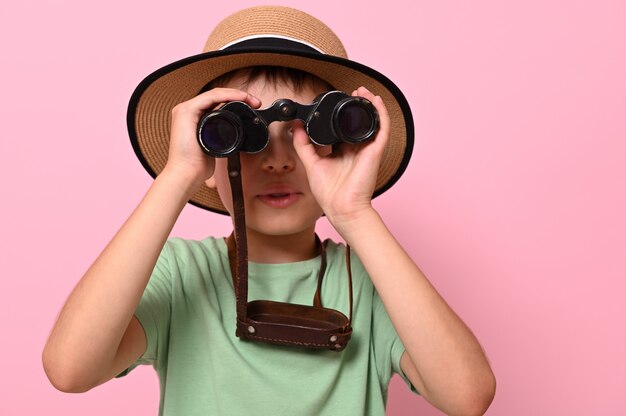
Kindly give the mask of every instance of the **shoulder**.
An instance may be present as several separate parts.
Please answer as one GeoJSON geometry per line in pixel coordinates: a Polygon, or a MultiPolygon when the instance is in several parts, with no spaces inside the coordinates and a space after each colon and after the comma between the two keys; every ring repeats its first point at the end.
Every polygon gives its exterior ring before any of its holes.
{"type": "Polygon", "coordinates": [[[160,255],[157,268],[164,268],[169,269],[171,274],[193,274],[202,273],[204,275],[213,269],[222,269],[228,265],[228,258],[226,245],[223,238],[208,237],[202,240],[194,240],[175,237],[168,239],[160,255]]]}
{"type": "Polygon", "coordinates": [[[347,246],[342,242],[336,242],[331,239],[327,239],[323,241],[324,246],[325,244],[327,257],[330,261],[332,260],[344,263],[345,264],[349,258],[351,270],[365,273],[365,271],[361,261],[357,255],[353,250],[349,250],[349,246],[347,246]]]}
{"type": "Polygon", "coordinates": [[[327,274],[334,275],[345,276],[349,269],[352,279],[352,281],[355,292],[360,292],[364,296],[372,296],[374,289],[372,283],[367,272],[357,254],[342,242],[336,242],[330,239],[326,239],[323,243],[326,247],[327,263],[327,274]]]}
{"type": "Polygon", "coordinates": [[[199,256],[197,255],[216,257],[227,256],[226,246],[223,238],[210,237],[200,240],[185,239],[177,237],[173,237],[168,239],[161,254],[172,257],[178,257],[199,256]]]}

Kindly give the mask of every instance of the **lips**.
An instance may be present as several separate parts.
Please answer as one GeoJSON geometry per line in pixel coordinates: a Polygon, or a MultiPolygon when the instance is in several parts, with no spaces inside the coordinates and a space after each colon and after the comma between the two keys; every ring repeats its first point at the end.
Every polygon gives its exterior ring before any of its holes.
{"type": "Polygon", "coordinates": [[[273,208],[286,208],[296,203],[303,195],[301,192],[287,185],[277,185],[265,188],[257,197],[264,204],[273,208]]]}

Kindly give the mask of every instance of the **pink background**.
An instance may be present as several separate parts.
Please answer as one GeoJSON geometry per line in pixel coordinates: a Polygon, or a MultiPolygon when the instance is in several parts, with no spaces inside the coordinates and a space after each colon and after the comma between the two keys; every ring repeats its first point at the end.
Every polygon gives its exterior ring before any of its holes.
{"type": "MultiPolygon", "coordinates": [[[[327,22],[342,38],[352,58],[375,67],[393,79],[405,93],[415,114],[416,143],[411,165],[399,183],[376,202],[389,227],[444,296],[480,338],[498,378],[498,392],[488,415],[626,415],[626,3],[622,1],[411,1],[387,0],[364,7],[362,1],[274,2],[295,5],[327,22]]],[[[120,1],[116,2],[0,0],[0,50],[2,54],[0,83],[1,277],[0,415],[64,414],[69,415],[156,415],[158,407],[158,384],[149,366],[83,395],[60,394],[49,385],[40,365],[40,353],[57,313],[70,290],[142,196],[151,180],[132,153],[125,126],[126,104],[134,88],[151,70],[199,51],[210,28],[230,12],[259,1],[120,1]]],[[[192,238],[228,233],[228,220],[188,206],[172,234],[192,238]]],[[[407,391],[397,378],[392,381],[388,415],[441,414],[407,391]]],[[[335,235],[324,223],[320,234],[335,235]]]]}

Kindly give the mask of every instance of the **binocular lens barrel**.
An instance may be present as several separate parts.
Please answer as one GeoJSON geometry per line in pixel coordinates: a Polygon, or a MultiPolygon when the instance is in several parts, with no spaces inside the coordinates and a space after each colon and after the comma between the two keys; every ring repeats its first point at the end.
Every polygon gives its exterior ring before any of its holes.
{"type": "Polygon", "coordinates": [[[371,102],[361,97],[353,97],[339,91],[331,91],[321,95],[310,104],[299,104],[287,99],[276,100],[269,108],[254,110],[242,101],[234,101],[227,103],[220,109],[206,113],[201,119],[198,125],[198,139],[202,148],[207,154],[217,157],[224,157],[238,151],[253,153],[262,151],[268,143],[269,135],[267,126],[274,121],[286,121],[296,119],[303,120],[311,141],[319,145],[330,145],[341,142],[360,143],[372,139],[378,130],[378,113],[371,102]]]}
{"type": "Polygon", "coordinates": [[[333,120],[336,132],[340,135],[341,139],[348,142],[357,143],[370,139],[375,131],[377,126],[376,125],[375,110],[368,101],[367,104],[359,99],[349,98],[338,105],[334,115],[333,120]]]}
{"type": "Polygon", "coordinates": [[[221,111],[217,111],[207,115],[201,120],[200,133],[199,137],[202,147],[207,150],[212,154],[219,155],[227,155],[238,148],[242,138],[241,127],[238,118],[227,112],[221,111]]]}

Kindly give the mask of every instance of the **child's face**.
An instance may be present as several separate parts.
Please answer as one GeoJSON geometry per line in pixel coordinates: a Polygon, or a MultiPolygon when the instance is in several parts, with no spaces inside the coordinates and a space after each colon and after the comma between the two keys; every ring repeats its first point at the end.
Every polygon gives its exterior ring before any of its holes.
{"type": "MultiPolygon", "coordinates": [[[[318,218],[322,215],[322,211],[310,190],[304,167],[293,146],[291,128],[294,122],[274,122],[269,125],[270,141],[262,152],[255,154],[241,153],[243,195],[245,206],[246,224],[248,231],[268,236],[289,235],[312,232],[318,218]]],[[[300,103],[310,103],[321,91],[308,86],[299,92],[294,92],[290,85],[280,81],[274,85],[265,82],[265,78],[261,77],[247,85],[246,91],[260,99],[262,102],[261,109],[270,105],[278,98],[288,98],[300,103]]],[[[214,176],[206,184],[210,187],[216,187],[224,205],[232,216],[233,208],[231,191],[227,171],[227,158],[217,158],[214,176]]],[[[243,78],[237,76],[224,87],[241,89],[243,78]]],[[[320,154],[328,154],[331,150],[330,146],[317,148],[320,154]]]]}

